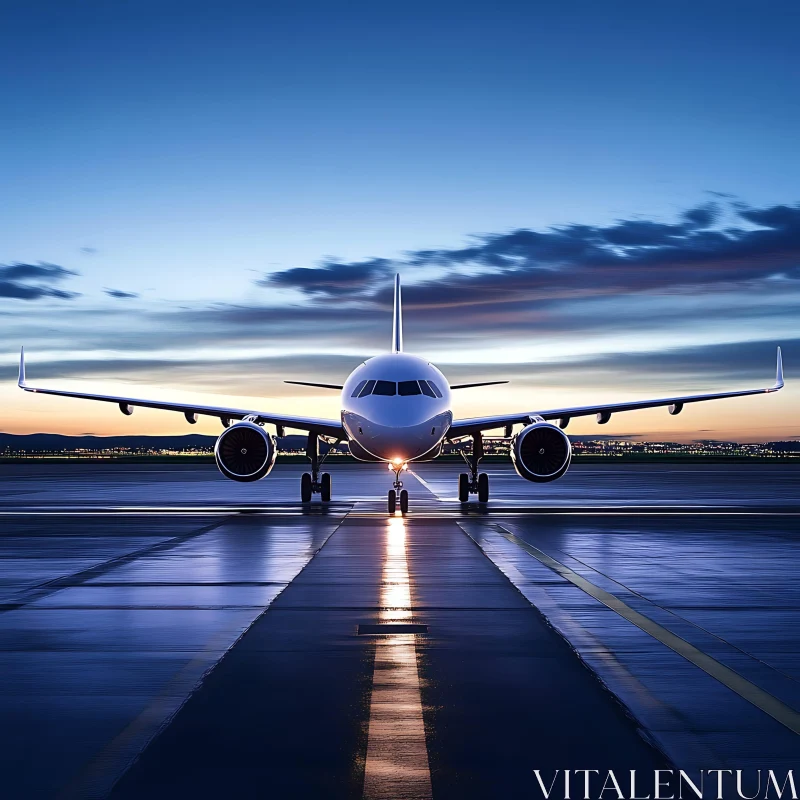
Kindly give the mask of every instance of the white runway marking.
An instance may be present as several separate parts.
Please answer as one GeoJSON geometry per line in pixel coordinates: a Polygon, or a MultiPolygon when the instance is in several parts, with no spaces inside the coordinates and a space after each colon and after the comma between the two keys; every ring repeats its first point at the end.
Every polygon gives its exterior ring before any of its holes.
{"type": "MultiPolygon", "coordinates": [[[[367,753],[365,769],[364,796],[365,800],[429,800],[432,796],[430,772],[423,718],[414,634],[390,634],[377,638],[370,712],[367,753]]],[[[380,622],[411,622],[411,595],[405,544],[405,521],[400,517],[389,518],[386,528],[386,553],[383,567],[380,622]]]]}
{"type": "Polygon", "coordinates": [[[413,470],[409,470],[409,473],[417,480],[437,499],[441,500],[445,499],[439,496],[429,483],[424,480],[417,472],[413,470]]]}

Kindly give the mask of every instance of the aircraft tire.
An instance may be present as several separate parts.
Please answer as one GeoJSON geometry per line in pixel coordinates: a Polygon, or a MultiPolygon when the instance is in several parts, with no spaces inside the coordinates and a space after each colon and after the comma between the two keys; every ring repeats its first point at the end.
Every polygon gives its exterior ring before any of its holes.
{"type": "Polygon", "coordinates": [[[489,499],[489,477],[487,473],[480,473],[478,477],[478,499],[480,503],[486,503],[489,499]]]}
{"type": "Polygon", "coordinates": [[[331,475],[328,473],[321,473],[321,500],[326,502],[331,500],[331,475]]]}
{"type": "Polygon", "coordinates": [[[310,502],[312,497],[312,481],[310,473],[303,473],[301,480],[301,500],[304,504],[310,502]]]}
{"type": "Polygon", "coordinates": [[[409,503],[409,498],[407,490],[403,489],[400,493],[400,509],[403,514],[408,513],[409,503]]]}
{"type": "Polygon", "coordinates": [[[469,501],[469,475],[465,473],[461,473],[459,476],[458,485],[458,493],[459,501],[463,503],[469,501]]]}
{"type": "Polygon", "coordinates": [[[390,514],[394,514],[396,510],[397,496],[397,492],[393,489],[388,492],[388,511],[390,514]]]}

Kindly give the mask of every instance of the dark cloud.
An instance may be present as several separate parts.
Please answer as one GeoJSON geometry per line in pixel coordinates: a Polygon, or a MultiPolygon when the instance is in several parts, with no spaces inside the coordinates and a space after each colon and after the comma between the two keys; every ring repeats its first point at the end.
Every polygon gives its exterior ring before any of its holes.
{"type": "Polygon", "coordinates": [[[310,295],[323,295],[334,296],[359,294],[370,290],[376,280],[389,274],[392,264],[390,260],[378,258],[360,262],[344,263],[329,259],[316,268],[294,268],[284,271],[265,275],[255,283],[268,287],[299,289],[310,295]]]}
{"type": "Polygon", "coordinates": [[[47,297],[61,299],[72,299],[79,294],[54,287],[52,284],[61,282],[77,273],[58,265],[42,262],[36,264],[18,263],[0,265],[0,297],[27,300],[35,300],[47,297]]]}
{"type": "Polygon", "coordinates": [[[360,262],[327,262],[316,268],[299,268],[265,275],[260,285],[294,288],[318,300],[355,294],[361,299],[385,306],[390,300],[389,276],[391,272],[435,266],[447,270],[443,278],[409,285],[404,294],[407,303],[428,306],[483,304],[504,298],[509,301],[602,296],[647,292],[660,293],[705,287],[723,288],[780,277],[800,282],[800,205],[754,208],[738,203],[727,206],[727,214],[737,216],[742,226],[714,227],[722,213],[718,203],[710,203],[684,210],[675,224],[645,219],[620,220],[610,226],[567,225],[540,231],[525,229],[476,237],[473,244],[461,248],[411,251],[401,260],[374,259],[360,262]]]}
{"type": "Polygon", "coordinates": [[[122,290],[108,288],[104,290],[106,295],[114,298],[121,299],[131,299],[140,297],[138,293],[131,292],[127,292],[122,290]]]}
{"type": "Polygon", "coordinates": [[[688,209],[683,212],[682,216],[688,224],[697,228],[707,228],[712,226],[718,220],[720,213],[719,204],[713,203],[703,205],[688,209]]]}
{"type": "Polygon", "coordinates": [[[739,215],[746,220],[760,226],[788,232],[792,238],[798,233],[798,215],[800,207],[795,206],[779,205],[763,209],[754,209],[740,208],[739,215]]]}

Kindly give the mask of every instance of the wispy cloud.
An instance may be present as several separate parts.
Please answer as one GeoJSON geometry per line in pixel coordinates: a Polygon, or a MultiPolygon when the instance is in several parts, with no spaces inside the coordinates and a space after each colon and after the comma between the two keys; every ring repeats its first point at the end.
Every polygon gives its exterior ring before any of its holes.
{"type": "Polygon", "coordinates": [[[104,291],[107,296],[117,299],[134,299],[139,297],[139,293],[129,292],[117,289],[106,288],[104,291]]]}

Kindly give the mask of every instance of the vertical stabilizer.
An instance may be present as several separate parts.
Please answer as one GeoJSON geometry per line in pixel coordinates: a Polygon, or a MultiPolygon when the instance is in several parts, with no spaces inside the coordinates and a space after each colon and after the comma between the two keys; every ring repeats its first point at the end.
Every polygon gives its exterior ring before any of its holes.
{"type": "Polygon", "coordinates": [[[394,295],[393,324],[392,347],[392,353],[401,353],[403,349],[402,318],[401,286],[400,279],[400,275],[396,274],[395,278],[394,295]]]}

